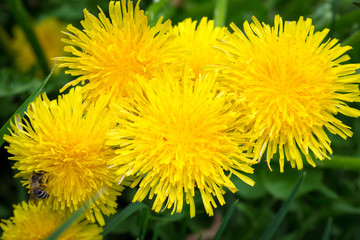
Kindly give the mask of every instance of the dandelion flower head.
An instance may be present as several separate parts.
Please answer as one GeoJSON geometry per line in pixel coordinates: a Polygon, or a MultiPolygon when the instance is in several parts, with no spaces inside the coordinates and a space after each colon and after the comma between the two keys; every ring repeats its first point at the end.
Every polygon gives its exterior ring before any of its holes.
{"type": "Polygon", "coordinates": [[[360,111],[348,106],[346,102],[356,102],[360,101],[358,84],[360,77],[354,73],[359,64],[343,64],[350,58],[343,54],[352,47],[339,45],[337,39],[324,40],[329,30],[327,29],[315,33],[311,19],[304,20],[301,16],[298,21],[283,21],[280,16],[276,16],[274,26],[262,24],[254,17],[252,23],[244,22],[244,33],[240,31],[234,23],[230,25],[234,32],[231,34],[227,32],[229,39],[220,46],[229,56],[226,64],[230,65],[230,70],[224,71],[227,81],[224,85],[230,86],[244,102],[247,108],[248,115],[254,118],[248,123],[253,136],[261,147],[255,149],[255,156],[260,159],[262,154],[266,154],[268,165],[274,154],[279,153],[280,170],[283,171],[285,159],[290,162],[292,167],[303,168],[302,154],[306,158],[307,162],[315,166],[314,158],[321,160],[329,158],[328,153],[332,153],[330,142],[326,129],[333,134],[337,134],[344,138],[352,135],[351,129],[335,117],[339,113],[353,117],[359,117],[360,111]]]}
{"type": "Polygon", "coordinates": [[[70,25],[67,27],[68,33],[68,39],[62,40],[69,45],[63,49],[67,52],[72,53],[72,56],[64,57],[59,59],[62,63],[59,67],[66,67],[70,69],[65,72],[79,77],[66,85],[63,89],[69,86],[87,82],[84,88],[88,101],[96,100],[101,95],[109,94],[116,100],[129,95],[128,83],[136,80],[135,75],[141,75],[148,79],[152,78],[158,67],[173,62],[176,57],[174,53],[175,48],[171,44],[174,37],[167,33],[171,27],[170,19],[163,24],[161,17],[154,27],[149,27],[147,15],[144,15],[144,11],[139,9],[139,2],[134,7],[132,1],[111,1],[109,4],[109,10],[110,20],[100,8],[100,13],[97,18],[84,9],[85,18],[81,23],[84,29],[82,31],[70,25]]]}
{"type": "Polygon", "coordinates": [[[28,185],[30,177],[34,172],[45,171],[47,186],[46,191],[50,197],[41,201],[49,201],[54,210],[62,210],[71,213],[87,202],[96,194],[100,197],[89,208],[85,213],[87,218],[94,223],[95,219],[102,225],[105,223],[102,214],[108,215],[116,212],[116,199],[123,187],[113,183],[115,178],[113,170],[109,169],[107,163],[114,155],[114,151],[105,144],[105,133],[114,126],[111,113],[107,107],[109,97],[101,97],[96,102],[85,109],[83,104],[81,87],[75,89],[71,89],[69,93],[58,97],[58,100],[49,101],[45,93],[30,104],[23,122],[12,124],[11,136],[7,135],[3,138],[9,143],[8,152],[13,155],[10,159],[15,161],[14,168],[20,171],[16,176],[24,179],[24,185],[28,185]]]}
{"type": "Polygon", "coordinates": [[[195,74],[203,73],[207,70],[200,70],[205,66],[210,66],[214,67],[218,64],[220,59],[224,57],[223,53],[214,47],[217,43],[218,39],[223,39],[225,36],[225,27],[214,27],[214,20],[209,20],[204,16],[198,24],[197,21],[192,21],[191,18],[186,19],[174,26],[173,31],[177,36],[176,41],[179,46],[184,49],[185,54],[182,55],[183,62],[192,68],[195,74]]]}
{"type": "Polygon", "coordinates": [[[240,133],[241,127],[239,115],[235,110],[235,106],[224,93],[218,90],[215,82],[216,74],[209,74],[194,80],[194,73],[185,67],[181,79],[176,78],[180,75],[171,69],[165,69],[152,81],[133,86],[134,97],[118,104],[113,104],[114,110],[120,114],[118,127],[109,132],[107,144],[120,147],[116,150],[117,156],[109,162],[117,169],[116,173],[120,182],[123,176],[132,175],[136,177],[131,187],[140,185],[132,201],[141,201],[148,195],[151,200],[156,194],[152,209],[158,212],[164,208],[173,208],[172,212],[181,212],[184,204],[184,198],[190,206],[190,216],[195,217],[195,206],[194,202],[195,190],[199,190],[205,210],[209,215],[213,215],[213,208],[217,207],[214,196],[222,206],[225,202],[223,196],[225,187],[233,192],[237,190],[230,178],[231,173],[251,185],[255,183],[242,173],[253,173],[253,170],[248,164],[250,160],[239,145],[244,145],[240,133]]]}
{"type": "MultiPolygon", "coordinates": [[[[61,40],[61,33],[65,28],[66,25],[55,18],[51,17],[43,20],[34,26],[34,30],[35,34],[46,57],[48,61],[48,64],[53,65],[51,58],[57,57],[64,54],[63,48],[65,44],[61,40]]],[[[37,59],[30,44],[23,31],[18,25],[13,28],[13,39],[9,38],[8,36],[4,36],[5,44],[8,46],[14,57],[14,61],[16,66],[21,72],[25,72],[31,69],[37,63],[37,59]]]]}
{"type": "MultiPolygon", "coordinates": [[[[29,239],[36,240],[40,240],[45,239],[51,235],[66,219],[64,212],[58,212],[52,211],[49,205],[41,203],[37,206],[32,204],[29,204],[23,201],[20,204],[14,205],[14,210],[13,212],[14,216],[9,219],[2,219],[0,225],[3,232],[1,239],[8,240],[25,240],[29,239]]],[[[69,240],[73,239],[80,240],[95,240],[102,239],[101,233],[103,229],[96,224],[92,224],[85,220],[81,221],[77,221],[66,230],[63,234],[59,236],[58,240],[69,240]]]]}

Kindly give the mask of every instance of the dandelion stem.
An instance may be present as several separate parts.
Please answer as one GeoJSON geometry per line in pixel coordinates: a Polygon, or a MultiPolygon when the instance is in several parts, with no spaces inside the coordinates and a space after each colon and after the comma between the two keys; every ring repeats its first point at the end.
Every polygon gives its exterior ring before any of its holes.
{"type": "Polygon", "coordinates": [[[332,157],[331,155],[331,160],[319,161],[316,162],[316,165],[323,168],[336,169],[344,169],[357,171],[360,170],[360,158],[356,157],[346,156],[337,155],[333,155],[332,157]]]}
{"type": "Polygon", "coordinates": [[[222,27],[225,25],[227,9],[228,4],[228,0],[217,0],[216,2],[215,0],[214,18],[214,20],[215,26],[219,26],[222,27]]]}
{"type": "Polygon", "coordinates": [[[44,74],[45,75],[49,75],[50,71],[46,58],[42,49],[34,32],[28,15],[23,5],[21,0],[7,0],[8,4],[10,5],[13,12],[13,16],[14,16],[16,20],[22,28],[30,43],[38,60],[44,74]]]}

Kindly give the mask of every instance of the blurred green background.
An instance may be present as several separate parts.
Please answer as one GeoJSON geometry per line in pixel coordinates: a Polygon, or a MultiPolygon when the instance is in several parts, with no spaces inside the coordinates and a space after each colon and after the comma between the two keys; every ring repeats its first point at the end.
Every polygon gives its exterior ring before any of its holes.
{"type": "MultiPolygon", "coordinates": [[[[221,239],[258,239],[269,225],[297,182],[302,172],[306,171],[307,175],[296,196],[284,220],[272,239],[320,239],[324,236],[325,228],[330,226],[331,239],[360,239],[360,120],[340,117],[342,121],[353,128],[354,136],[350,139],[346,140],[330,135],[332,140],[333,160],[320,163],[316,169],[305,163],[304,171],[299,171],[287,167],[281,175],[276,160],[272,161],[273,173],[262,163],[256,166],[253,178],[256,182],[255,187],[250,187],[240,181],[233,179],[240,192],[225,195],[227,205],[217,208],[214,217],[208,217],[202,206],[201,199],[197,199],[197,216],[189,220],[187,207],[181,214],[170,215],[170,210],[158,214],[150,212],[145,239],[198,239],[212,239],[230,206],[237,200],[234,211],[221,239]],[[331,218],[332,224],[327,225],[331,218]]],[[[63,55],[60,31],[69,23],[81,29],[80,22],[83,18],[83,9],[86,8],[96,16],[99,12],[97,5],[107,14],[109,1],[89,0],[24,0],[6,0],[0,2],[0,122],[2,126],[15,111],[45,79],[53,65],[49,58],[63,55]],[[46,60],[42,62],[35,56],[27,38],[19,24],[24,13],[30,20],[26,22],[34,31],[46,60]],[[23,13],[19,12],[19,6],[24,6],[23,13]],[[39,27],[51,19],[50,24],[39,27]]],[[[227,9],[225,21],[226,26],[233,21],[240,29],[245,20],[250,21],[252,16],[256,16],[259,20],[272,25],[275,14],[279,14],[286,20],[298,20],[300,16],[312,18],[317,31],[330,27],[329,37],[339,39],[341,43],[354,47],[348,53],[351,57],[350,62],[360,62],[360,8],[348,0],[306,0],[302,1],[274,0],[267,1],[253,0],[227,0],[227,9]]],[[[210,0],[162,0],[154,2],[144,0],[139,4],[143,10],[149,9],[150,24],[161,16],[171,19],[174,24],[186,18],[201,19],[204,15],[213,19],[215,7],[220,1],[210,0]]],[[[6,150],[2,146],[1,150],[0,185],[0,218],[9,218],[12,214],[12,204],[17,203],[27,198],[27,194],[14,175],[6,150]]],[[[137,212],[109,233],[105,239],[136,239],[141,231],[141,223],[147,213],[137,212]]],[[[50,98],[56,98],[61,87],[73,77],[64,74],[64,70],[56,70],[45,89],[50,98]]],[[[129,188],[118,201],[120,211],[130,203],[135,190],[129,188]]],[[[151,207],[152,201],[145,201],[146,206],[151,207]]],[[[359,108],[359,104],[353,104],[354,107],[359,108]]]]}

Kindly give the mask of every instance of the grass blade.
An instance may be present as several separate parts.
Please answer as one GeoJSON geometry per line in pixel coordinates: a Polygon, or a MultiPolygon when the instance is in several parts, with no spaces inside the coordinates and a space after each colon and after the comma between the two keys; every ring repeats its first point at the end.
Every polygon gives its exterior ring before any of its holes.
{"type": "Polygon", "coordinates": [[[215,1],[214,18],[214,22],[215,26],[219,26],[221,27],[225,26],[226,17],[227,13],[228,0],[217,0],[215,1]]]}
{"type": "Polygon", "coordinates": [[[149,219],[150,213],[150,209],[148,208],[144,208],[141,210],[140,219],[140,229],[139,238],[140,240],[144,240],[146,235],[146,231],[149,219]]]}
{"type": "Polygon", "coordinates": [[[306,172],[304,172],[298,181],[287,200],[285,201],[273,220],[266,230],[260,238],[260,240],[267,240],[271,239],[277,229],[288,211],[291,204],[294,199],[296,194],[300,187],[306,175],[306,172]]]}
{"type": "Polygon", "coordinates": [[[236,205],[238,201],[236,200],[231,206],[227,212],[221,224],[221,225],[213,239],[213,240],[217,240],[221,239],[221,235],[222,235],[228,223],[230,218],[234,211],[236,205]]]}
{"type": "Polygon", "coordinates": [[[323,235],[322,240],[328,240],[330,239],[332,224],[332,218],[329,218],[327,224],[323,235]]]}
{"type": "Polygon", "coordinates": [[[50,73],[40,86],[39,86],[37,90],[35,90],[29,98],[21,105],[9,119],[2,127],[0,130],[0,148],[4,142],[4,138],[3,137],[4,135],[9,133],[8,127],[9,128],[10,126],[10,121],[15,119],[15,117],[18,113],[22,119],[23,115],[24,116],[25,111],[26,111],[29,104],[34,101],[39,94],[40,94],[44,87],[47,83],[51,76],[53,72],[56,62],[55,62],[54,66],[50,73]]]}
{"type": "Polygon", "coordinates": [[[60,235],[70,227],[79,217],[83,215],[84,212],[88,209],[90,205],[100,198],[104,191],[101,189],[96,193],[95,193],[93,197],[75,212],[56,230],[46,239],[49,240],[54,240],[58,239],[60,235]]]}
{"type": "Polygon", "coordinates": [[[16,20],[22,28],[30,43],[38,60],[44,74],[45,75],[49,75],[50,71],[46,58],[43,51],[33,30],[30,19],[25,9],[21,0],[7,0],[8,4],[10,5],[13,12],[13,16],[14,16],[16,20]]]}
{"type": "Polygon", "coordinates": [[[67,220],[54,232],[46,239],[48,240],[54,240],[58,239],[59,236],[70,227],[72,223],[73,223],[87,210],[88,206],[86,203],[85,205],[78,209],[75,213],[71,215],[71,217],[67,220]]]}
{"type": "Polygon", "coordinates": [[[177,239],[185,239],[186,231],[188,227],[188,220],[187,218],[183,218],[180,224],[181,224],[179,230],[179,236],[178,234],[179,238],[177,239]]]}
{"type": "Polygon", "coordinates": [[[160,229],[159,224],[155,224],[153,231],[153,233],[152,240],[157,240],[159,235],[160,229]]]}
{"type": "Polygon", "coordinates": [[[137,203],[133,203],[126,207],[120,212],[116,214],[108,224],[104,227],[103,236],[105,236],[108,234],[123,221],[131,215],[137,211],[138,211],[143,208],[147,208],[147,206],[146,205],[142,203],[136,202],[137,203]]]}

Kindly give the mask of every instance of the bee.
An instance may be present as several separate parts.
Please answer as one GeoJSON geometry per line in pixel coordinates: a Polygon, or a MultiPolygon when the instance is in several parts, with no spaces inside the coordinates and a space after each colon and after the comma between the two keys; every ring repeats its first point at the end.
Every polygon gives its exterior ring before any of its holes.
{"type": "Polygon", "coordinates": [[[30,201],[32,201],[37,206],[39,198],[40,199],[45,199],[49,197],[49,194],[43,189],[46,188],[47,188],[45,172],[43,171],[35,172],[34,170],[33,173],[30,178],[30,201]]]}

